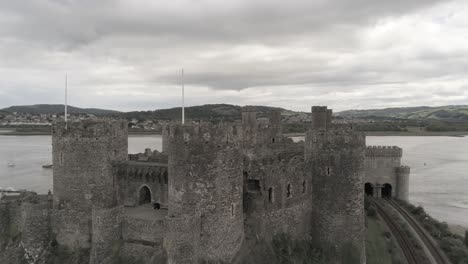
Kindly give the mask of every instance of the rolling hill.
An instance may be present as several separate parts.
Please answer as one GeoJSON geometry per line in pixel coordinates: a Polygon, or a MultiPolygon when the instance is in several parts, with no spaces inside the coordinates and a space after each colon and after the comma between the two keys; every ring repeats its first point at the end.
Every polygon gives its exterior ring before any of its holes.
{"type": "Polygon", "coordinates": [[[455,121],[468,121],[468,105],[448,105],[450,106],[428,107],[429,106],[414,107],[388,108],[382,109],[358,110],[349,110],[336,113],[337,116],[350,118],[383,117],[403,119],[424,120],[432,120],[455,121]]]}
{"type": "MultiPolygon", "coordinates": [[[[236,120],[241,119],[242,107],[237,105],[223,104],[208,104],[206,105],[187,107],[185,109],[187,119],[198,120],[215,120],[219,119],[230,120],[236,120]]],[[[152,111],[137,111],[124,113],[127,118],[147,119],[170,120],[181,119],[181,107],[175,107],[177,108],[163,109],[152,111]]],[[[276,110],[284,112],[288,110],[280,108],[261,106],[248,106],[257,112],[260,117],[272,111],[276,110]]]]}
{"type": "MultiPolygon", "coordinates": [[[[0,109],[0,111],[7,112],[27,113],[32,114],[47,114],[64,113],[64,105],[60,104],[37,104],[35,105],[31,105],[11,106],[7,108],[0,109]]],[[[68,106],[68,112],[72,114],[86,114],[103,115],[118,114],[122,112],[111,110],[92,108],[80,108],[72,106],[68,106]]]]}

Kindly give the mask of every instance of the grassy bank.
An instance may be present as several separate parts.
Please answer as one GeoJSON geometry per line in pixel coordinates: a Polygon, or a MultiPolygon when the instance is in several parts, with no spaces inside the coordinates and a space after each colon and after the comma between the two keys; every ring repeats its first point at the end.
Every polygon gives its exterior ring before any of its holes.
{"type": "Polygon", "coordinates": [[[463,236],[453,233],[446,222],[441,222],[433,218],[425,212],[425,210],[420,206],[415,206],[409,203],[399,201],[422,225],[429,233],[438,243],[441,248],[449,258],[454,264],[468,264],[468,246],[465,242],[463,236]]]}

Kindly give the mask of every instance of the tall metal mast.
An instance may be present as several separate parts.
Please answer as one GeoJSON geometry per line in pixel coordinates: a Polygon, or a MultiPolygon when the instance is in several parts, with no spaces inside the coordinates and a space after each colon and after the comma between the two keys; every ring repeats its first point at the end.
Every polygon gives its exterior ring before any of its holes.
{"type": "Polygon", "coordinates": [[[67,78],[67,73],[65,76],[65,106],[64,104],[65,110],[64,109],[65,117],[65,127],[67,130],[67,123],[68,125],[67,120],[68,120],[67,115],[68,115],[67,110],[67,81],[68,83],[67,78]]]}
{"type": "Polygon", "coordinates": [[[181,76],[182,92],[182,124],[185,124],[185,99],[184,82],[184,69],[182,68],[181,72],[181,76]]]}

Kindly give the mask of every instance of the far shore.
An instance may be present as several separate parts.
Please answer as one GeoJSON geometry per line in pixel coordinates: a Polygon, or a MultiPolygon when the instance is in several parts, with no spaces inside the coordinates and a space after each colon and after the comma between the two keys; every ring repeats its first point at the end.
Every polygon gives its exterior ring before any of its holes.
{"type": "MultiPolygon", "coordinates": [[[[411,132],[404,132],[389,131],[385,132],[365,132],[366,136],[440,136],[461,137],[468,136],[468,131],[454,131],[432,132],[425,131],[411,132]]],[[[306,133],[288,133],[284,136],[291,137],[304,137],[306,133]]]]}
{"type": "MultiPolygon", "coordinates": [[[[440,136],[461,137],[468,136],[468,131],[447,131],[439,132],[417,131],[404,132],[390,131],[385,132],[365,132],[366,136],[440,136]]],[[[32,136],[47,135],[51,135],[51,133],[46,131],[16,131],[13,129],[0,129],[0,135],[5,136],[32,136]]],[[[156,135],[161,135],[161,132],[149,131],[129,131],[129,135],[133,136],[156,135]]],[[[306,133],[285,133],[285,136],[290,137],[304,137],[306,133]]]]}
{"type": "MultiPolygon", "coordinates": [[[[50,132],[35,131],[27,132],[21,132],[9,130],[9,131],[4,130],[0,129],[0,136],[42,136],[47,135],[51,136],[50,132]]],[[[143,131],[133,132],[129,131],[128,135],[133,136],[141,136],[158,135],[162,135],[162,133],[161,132],[147,131],[143,131]]]]}

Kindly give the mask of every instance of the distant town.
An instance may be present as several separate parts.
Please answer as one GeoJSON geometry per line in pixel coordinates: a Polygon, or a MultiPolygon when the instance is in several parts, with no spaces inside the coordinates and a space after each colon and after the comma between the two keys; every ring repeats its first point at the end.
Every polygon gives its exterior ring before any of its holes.
{"type": "MultiPolygon", "coordinates": [[[[351,123],[356,124],[358,130],[364,131],[369,135],[450,135],[455,136],[468,134],[468,106],[444,106],[440,107],[425,107],[395,108],[368,110],[351,110],[335,113],[335,123],[351,123]]],[[[50,126],[55,120],[64,118],[63,105],[33,105],[29,106],[14,106],[0,110],[0,134],[50,134],[50,126]]],[[[180,119],[181,108],[164,109],[151,111],[118,112],[118,111],[93,108],[89,109],[70,106],[68,120],[95,119],[106,117],[127,119],[130,133],[160,134],[164,126],[180,119]]],[[[186,107],[187,120],[197,121],[202,120],[213,122],[229,122],[240,121],[241,115],[241,106],[226,104],[207,105],[186,107]]],[[[311,115],[306,112],[298,112],[276,107],[258,106],[250,106],[258,112],[260,121],[273,111],[280,111],[283,124],[283,132],[291,134],[303,134],[305,130],[305,125],[311,121],[311,115]]]]}

